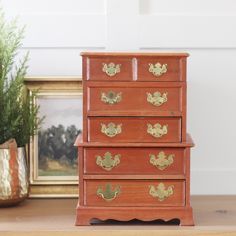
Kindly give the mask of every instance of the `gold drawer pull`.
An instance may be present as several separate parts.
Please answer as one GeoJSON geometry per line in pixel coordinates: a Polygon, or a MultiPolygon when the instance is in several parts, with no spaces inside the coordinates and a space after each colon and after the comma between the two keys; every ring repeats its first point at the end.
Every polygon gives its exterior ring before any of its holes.
{"type": "Polygon", "coordinates": [[[120,72],[120,70],[121,64],[118,64],[116,65],[112,62],[108,64],[104,63],[103,62],[103,66],[102,71],[106,73],[107,75],[111,77],[116,75],[116,74],[120,72]]]}
{"type": "Polygon", "coordinates": [[[101,124],[101,132],[105,134],[106,136],[110,137],[114,137],[122,132],[122,124],[115,125],[115,124],[111,122],[112,123],[107,124],[109,125],[101,124]]]}
{"type": "Polygon", "coordinates": [[[113,191],[112,188],[111,184],[106,184],[104,192],[102,187],[98,187],[97,192],[97,196],[99,196],[105,200],[106,201],[111,201],[115,199],[121,192],[120,190],[120,186],[116,186],[113,191]]]}
{"type": "Polygon", "coordinates": [[[158,77],[167,72],[167,64],[165,64],[161,65],[158,61],[156,64],[149,63],[149,72],[153,74],[153,75],[158,77]]]}
{"type": "Polygon", "coordinates": [[[113,92],[114,91],[110,91],[107,93],[102,92],[101,95],[101,101],[105,103],[111,104],[112,105],[118,103],[122,100],[122,94],[121,92],[117,93],[113,92]]]}
{"type": "Polygon", "coordinates": [[[161,124],[157,123],[152,126],[152,124],[147,124],[147,133],[151,135],[156,138],[159,138],[168,133],[168,125],[165,125],[161,126],[161,124]]]}
{"type": "Polygon", "coordinates": [[[164,184],[165,183],[161,183],[156,187],[153,185],[150,186],[149,194],[153,197],[158,198],[159,201],[164,201],[164,200],[172,195],[173,195],[174,191],[174,189],[173,191],[174,186],[169,186],[166,188],[164,184]]]}
{"type": "Polygon", "coordinates": [[[114,156],[113,158],[110,152],[106,152],[103,157],[99,156],[100,155],[96,156],[96,164],[106,170],[109,171],[111,170],[120,163],[120,159],[121,155],[120,154],[114,155],[114,156]]]}
{"type": "Polygon", "coordinates": [[[161,153],[160,151],[156,157],[155,154],[151,154],[149,155],[150,157],[150,164],[152,164],[152,165],[157,167],[159,170],[163,170],[172,164],[173,164],[174,160],[174,154],[171,154],[167,156],[164,152],[165,151],[161,151],[161,153]]]}
{"type": "Polygon", "coordinates": [[[162,94],[158,91],[157,91],[152,94],[147,92],[147,101],[155,106],[160,106],[166,102],[167,102],[168,99],[167,98],[168,93],[166,92],[162,94]]]}

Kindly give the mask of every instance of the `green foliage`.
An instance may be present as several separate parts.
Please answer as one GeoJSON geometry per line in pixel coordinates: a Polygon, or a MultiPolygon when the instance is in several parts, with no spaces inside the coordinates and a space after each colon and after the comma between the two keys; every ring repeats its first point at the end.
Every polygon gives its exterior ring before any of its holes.
{"type": "Polygon", "coordinates": [[[26,74],[27,66],[28,52],[23,58],[23,60],[15,60],[20,47],[24,34],[24,28],[18,28],[16,19],[10,22],[6,22],[3,11],[0,8],[0,144],[11,138],[15,138],[18,146],[23,146],[30,141],[30,135],[34,135],[42,120],[37,118],[39,107],[33,102],[36,94],[28,94],[24,85],[24,78],[26,74]]]}
{"type": "Polygon", "coordinates": [[[77,166],[77,149],[74,145],[76,138],[81,132],[81,130],[77,129],[75,125],[71,125],[66,127],[60,124],[57,126],[52,126],[46,129],[41,129],[38,133],[39,165],[39,169],[41,175],[47,174],[51,175],[53,173],[56,175],[60,175],[64,173],[64,175],[72,175],[76,174],[77,166]],[[51,170],[48,166],[48,161],[55,161],[61,166],[60,170],[51,170]],[[63,167],[65,172],[62,171],[63,167]]]}

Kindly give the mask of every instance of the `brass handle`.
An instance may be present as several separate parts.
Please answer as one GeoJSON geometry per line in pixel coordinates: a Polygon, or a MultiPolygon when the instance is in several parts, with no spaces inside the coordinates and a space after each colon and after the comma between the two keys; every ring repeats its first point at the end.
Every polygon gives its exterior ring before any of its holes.
{"type": "Polygon", "coordinates": [[[151,124],[147,124],[147,133],[151,135],[156,138],[159,138],[168,133],[168,125],[165,125],[161,126],[161,124],[157,123],[153,125],[151,124]]]}
{"type": "Polygon", "coordinates": [[[157,167],[159,170],[163,170],[172,164],[173,164],[174,160],[174,154],[171,154],[167,156],[164,152],[165,151],[161,151],[161,153],[160,151],[156,157],[155,154],[151,154],[149,155],[150,159],[150,164],[152,164],[152,165],[157,167]]]}
{"type": "Polygon", "coordinates": [[[173,195],[174,191],[174,189],[173,191],[174,186],[169,186],[166,188],[164,184],[165,183],[160,183],[156,188],[154,185],[148,186],[150,187],[149,194],[153,197],[158,198],[159,201],[164,201],[164,200],[172,195],[173,195]]]}
{"type": "Polygon", "coordinates": [[[158,61],[156,64],[149,63],[149,72],[153,74],[154,76],[158,77],[167,72],[167,64],[166,64],[161,65],[158,61]]]}
{"type": "Polygon", "coordinates": [[[147,101],[155,106],[160,106],[165,103],[166,103],[168,99],[167,97],[168,93],[166,92],[162,94],[158,91],[157,91],[152,94],[147,92],[147,101]]]}
{"type": "Polygon", "coordinates": [[[122,132],[122,124],[115,125],[115,124],[111,122],[112,123],[107,124],[109,125],[101,124],[101,132],[105,134],[106,136],[110,137],[114,137],[122,132]]]}
{"type": "Polygon", "coordinates": [[[106,201],[111,201],[113,200],[121,193],[120,186],[116,186],[113,191],[112,188],[111,184],[106,184],[105,189],[105,190],[100,186],[99,188],[98,186],[97,192],[97,196],[99,196],[105,200],[106,201]]]}
{"type": "Polygon", "coordinates": [[[102,71],[106,73],[107,75],[111,77],[116,75],[116,74],[120,72],[120,70],[121,64],[117,64],[117,65],[112,62],[108,64],[104,63],[103,62],[103,66],[102,71]]]}
{"type": "Polygon", "coordinates": [[[106,152],[103,157],[99,156],[100,155],[96,156],[96,164],[102,168],[108,171],[112,170],[112,169],[120,163],[120,159],[121,155],[120,154],[114,155],[114,156],[113,158],[110,152],[106,152]]]}
{"type": "Polygon", "coordinates": [[[102,92],[101,95],[101,101],[105,103],[112,104],[110,105],[118,103],[122,100],[122,94],[121,92],[117,93],[113,92],[114,91],[110,91],[107,93],[102,92]]]}

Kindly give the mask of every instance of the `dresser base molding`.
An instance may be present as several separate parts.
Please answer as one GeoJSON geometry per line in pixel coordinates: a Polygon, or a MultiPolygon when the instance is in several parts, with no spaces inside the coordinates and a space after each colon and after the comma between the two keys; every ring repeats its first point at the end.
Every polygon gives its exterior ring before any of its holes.
{"type": "Polygon", "coordinates": [[[76,225],[79,226],[85,225],[90,225],[92,219],[96,219],[104,221],[109,219],[121,221],[127,221],[135,219],[146,221],[160,220],[169,221],[173,219],[180,219],[180,226],[194,226],[192,207],[93,207],[79,206],[76,211],[77,215],[76,220],[76,225]]]}

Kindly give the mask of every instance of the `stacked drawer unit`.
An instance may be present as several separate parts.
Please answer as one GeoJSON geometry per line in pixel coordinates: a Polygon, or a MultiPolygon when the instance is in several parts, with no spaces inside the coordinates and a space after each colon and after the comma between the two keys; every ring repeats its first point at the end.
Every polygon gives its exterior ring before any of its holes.
{"type": "Polygon", "coordinates": [[[193,225],[192,209],[190,205],[190,149],[193,145],[191,138],[186,132],[186,61],[188,54],[184,53],[82,53],[83,61],[83,138],[77,142],[79,157],[79,191],[80,195],[77,210],[76,225],[89,225],[92,218],[103,220],[112,219],[125,221],[133,219],[148,221],[158,219],[167,221],[176,218],[180,219],[180,225],[193,225]]]}

